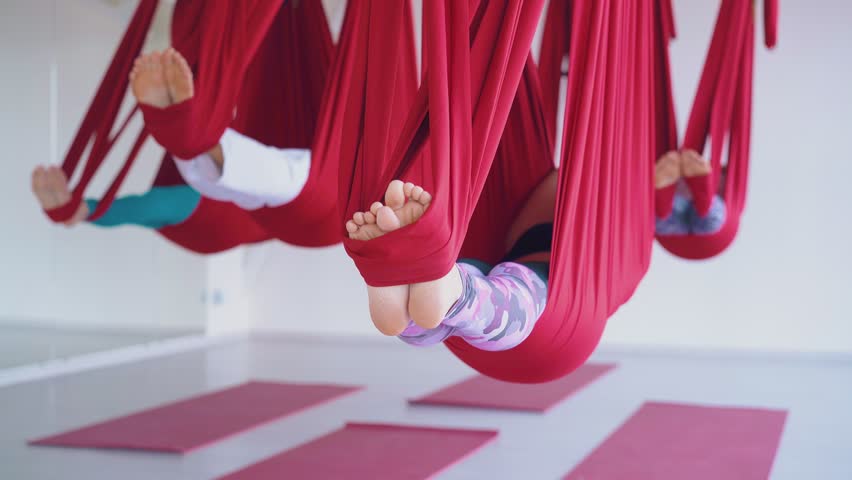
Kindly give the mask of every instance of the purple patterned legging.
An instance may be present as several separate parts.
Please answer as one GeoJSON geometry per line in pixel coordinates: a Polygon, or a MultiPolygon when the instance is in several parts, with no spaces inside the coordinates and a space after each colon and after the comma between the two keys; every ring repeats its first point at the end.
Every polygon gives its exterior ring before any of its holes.
{"type": "Polygon", "coordinates": [[[464,263],[457,264],[463,282],[463,293],[440,324],[435,329],[424,329],[411,322],[399,338],[410,345],[427,346],[439,343],[452,336],[460,337],[473,346],[482,350],[499,351],[515,347],[527,338],[545,307],[547,296],[547,284],[530,268],[518,263],[506,262],[497,265],[486,275],[474,266],[464,263]]]}

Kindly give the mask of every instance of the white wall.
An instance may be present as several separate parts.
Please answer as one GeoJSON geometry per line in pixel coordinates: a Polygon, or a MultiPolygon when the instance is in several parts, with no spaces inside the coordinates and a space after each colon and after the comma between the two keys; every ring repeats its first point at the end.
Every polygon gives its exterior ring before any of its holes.
{"type": "MultiPolygon", "coordinates": [[[[107,2],[100,0],[13,0],[0,3],[0,56],[4,64],[0,81],[0,138],[4,147],[3,174],[0,178],[0,217],[4,218],[0,243],[0,322],[52,326],[64,328],[203,330],[206,311],[201,299],[206,280],[205,260],[176,248],[152,233],[135,228],[107,230],[84,226],[70,230],[52,225],[42,214],[30,192],[30,172],[39,163],[60,162],[137,2],[107,2]]],[[[151,143],[138,159],[124,192],[140,192],[149,186],[157,164],[159,149],[151,143]]],[[[90,193],[99,196],[113,170],[96,179],[90,193]]],[[[157,31],[159,45],[165,44],[162,24],[157,31]]],[[[127,152],[126,144],[116,150],[127,152]]]]}
{"type": "MultiPolygon", "coordinates": [[[[752,163],[749,204],[738,240],[726,254],[709,262],[686,263],[656,249],[652,269],[634,298],[609,323],[604,341],[610,344],[800,351],[852,351],[852,310],[845,298],[852,286],[852,220],[849,213],[852,170],[847,144],[852,132],[852,32],[852,4],[843,0],[821,2],[819,8],[804,0],[785,0],[781,6],[780,41],[776,52],[757,50],[752,163]]],[[[251,248],[246,259],[246,275],[254,310],[254,327],[281,331],[376,336],[367,314],[363,282],[341,248],[307,250],[272,244],[251,248]]],[[[713,26],[718,2],[675,1],[679,37],[672,47],[677,104],[681,125],[685,122],[713,26]]]]}

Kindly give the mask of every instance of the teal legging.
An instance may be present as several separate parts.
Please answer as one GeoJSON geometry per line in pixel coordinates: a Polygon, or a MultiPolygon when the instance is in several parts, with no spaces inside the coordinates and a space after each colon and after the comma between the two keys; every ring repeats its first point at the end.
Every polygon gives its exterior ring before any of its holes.
{"type": "MultiPolygon", "coordinates": [[[[157,229],[182,223],[193,214],[201,199],[201,195],[191,187],[184,185],[177,186],[153,187],[143,194],[126,196],[115,199],[104,215],[97,219],[88,222],[103,227],[112,227],[124,225],[135,225],[153,229],[157,229]]],[[[93,199],[85,199],[90,212],[94,212],[97,207],[98,201],[93,199]]]]}

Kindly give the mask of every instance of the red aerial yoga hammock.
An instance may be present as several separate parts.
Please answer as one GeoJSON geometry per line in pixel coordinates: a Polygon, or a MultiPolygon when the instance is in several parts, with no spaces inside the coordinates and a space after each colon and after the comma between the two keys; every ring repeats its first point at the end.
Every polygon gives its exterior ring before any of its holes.
{"type": "MultiPolygon", "coordinates": [[[[196,99],[162,111],[143,107],[147,122],[123,166],[90,218],[99,218],[109,207],[150,131],[170,152],[182,158],[191,158],[211,148],[229,125],[263,142],[280,147],[310,147],[334,47],[320,0],[303,0],[296,6],[277,0],[234,1],[213,3],[178,1],[173,18],[172,35],[174,45],[188,60],[196,72],[196,99]],[[235,105],[240,113],[234,120],[235,105]]],[[[334,176],[336,156],[313,158],[310,176],[301,196],[290,204],[274,209],[263,209],[249,213],[232,204],[203,198],[193,215],[183,223],[158,230],[163,236],[197,253],[210,253],[273,238],[304,246],[330,245],[339,241],[339,234],[331,224],[336,223],[335,202],[324,199],[329,188],[319,179],[334,176]]],[[[136,110],[130,113],[114,136],[109,137],[128,85],[127,76],[147,34],[158,0],[141,1],[62,166],[70,178],[91,139],[93,146],[70,203],[48,213],[56,222],[70,218],[81,200],[86,187],[136,110]]],[[[167,152],[154,185],[171,185],[184,183],[167,152]]]]}
{"type": "MultiPolygon", "coordinates": [[[[464,247],[465,256],[496,258],[505,238],[497,229],[507,227],[502,221],[490,236],[468,230],[468,224],[488,228],[492,219],[516,210],[528,192],[552,166],[545,110],[538,99],[540,89],[526,64],[533,33],[543,4],[541,0],[424,1],[424,80],[399,136],[390,133],[392,107],[382,100],[400,57],[395,26],[402,7],[370,8],[373,2],[364,0],[356,25],[354,62],[365,78],[349,98],[340,173],[340,211],[344,218],[378,200],[391,179],[399,178],[419,184],[435,195],[432,205],[418,222],[367,243],[344,239],[344,244],[366,281],[374,287],[439,279],[450,270],[464,247]],[[531,131],[502,134],[506,124],[525,124],[531,131]],[[506,118],[515,99],[512,120],[506,118]],[[498,197],[504,191],[511,204],[498,197]],[[478,203],[481,195],[491,198],[478,203]]],[[[544,382],[563,376],[582,364],[596,347],[607,318],[631,296],[648,267],[653,236],[653,57],[652,53],[654,8],[649,0],[614,2],[575,0],[572,19],[571,64],[551,266],[549,304],[528,339],[511,350],[500,352],[481,351],[456,338],[446,344],[465,363],[488,376],[515,382],[544,382]]]]}
{"type": "Polygon", "coordinates": [[[252,0],[213,3],[182,1],[176,5],[173,24],[175,48],[184,55],[196,74],[195,95],[192,100],[163,110],[142,107],[147,128],[160,144],[179,158],[192,158],[210,149],[229,126],[264,143],[278,147],[314,147],[309,178],[299,197],[284,206],[248,212],[272,237],[294,245],[316,247],[340,242],[333,178],[338,159],[336,155],[324,154],[325,142],[313,140],[324,136],[318,123],[319,116],[335,114],[321,104],[333,53],[331,35],[320,0],[306,0],[296,3],[279,0],[252,0]],[[232,117],[236,106],[237,118],[232,117]]]}
{"type": "MultiPolygon", "coordinates": [[[[707,176],[687,179],[693,192],[693,198],[696,209],[700,214],[706,214],[719,185],[724,180],[723,195],[727,209],[727,218],[721,230],[711,235],[658,236],[657,241],[669,252],[686,259],[706,259],[719,254],[729,247],[736,236],[746,200],[749,158],[752,100],[755,13],[753,3],[736,0],[723,0],[686,130],[682,147],[702,152],[710,136],[712,173],[707,176]],[[723,144],[727,137],[729,143],[727,173],[723,180],[722,171],[723,144]]],[[[665,131],[665,136],[658,138],[657,156],[678,147],[670,80],[663,91],[657,91],[659,132],[665,131]]],[[[764,7],[765,45],[771,49],[777,41],[778,0],[766,0],[764,7]]],[[[673,187],[659,192],[657,196],[657,216],[663,217],[670,214],[674,192],[673,187]]],[[[655,46],[663,76],[670,78],[667,37],[655,46]]]]}

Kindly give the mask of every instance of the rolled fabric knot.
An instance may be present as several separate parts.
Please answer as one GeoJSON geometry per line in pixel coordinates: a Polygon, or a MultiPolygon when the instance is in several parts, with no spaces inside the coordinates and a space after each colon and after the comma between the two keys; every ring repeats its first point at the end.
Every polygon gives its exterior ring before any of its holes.
{"type": "Polygon", "coordinates": [[[46,215],[55,223],[62,223],[70,220],[77,211],[82,201],[82,198],[77,196],[73,196],[70,201],[63,205],[49,210],[45,210],[46,215]]]}

